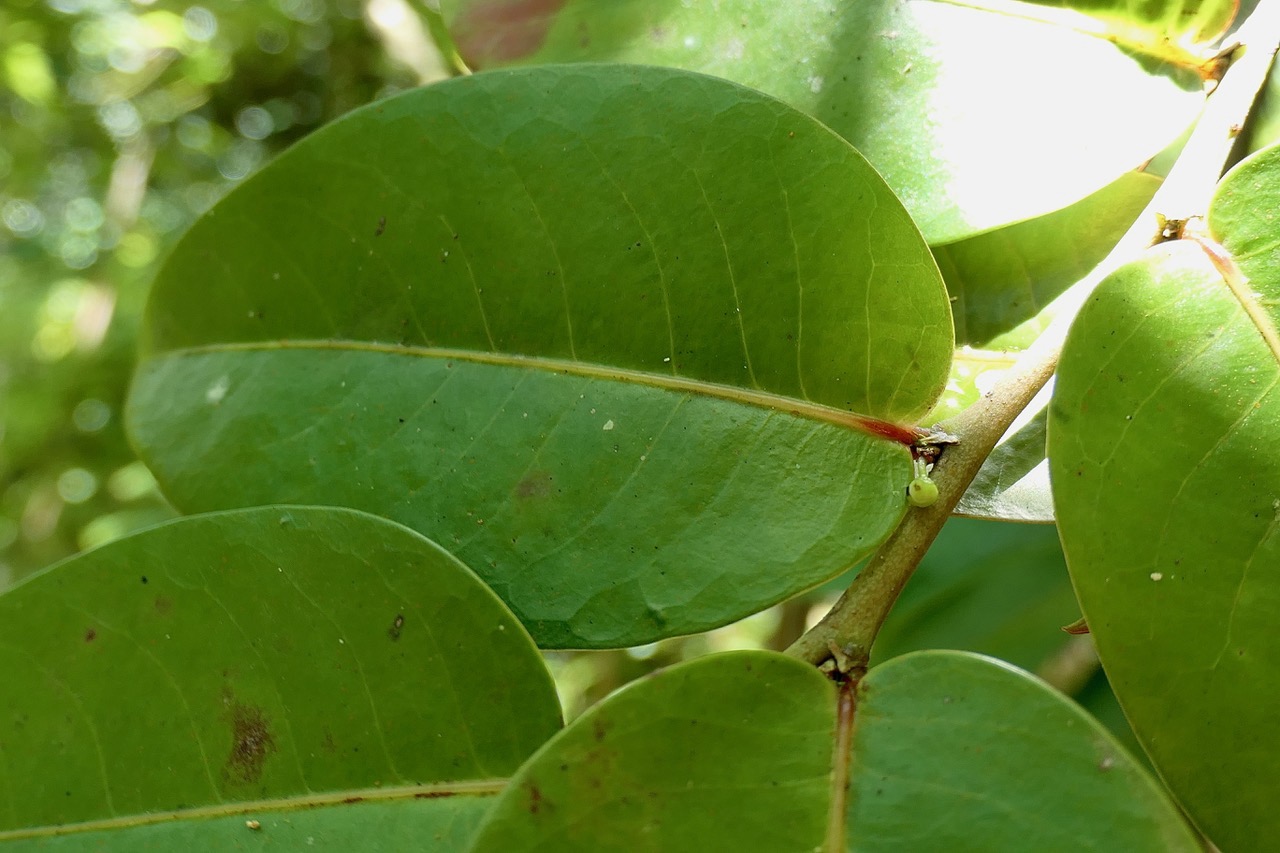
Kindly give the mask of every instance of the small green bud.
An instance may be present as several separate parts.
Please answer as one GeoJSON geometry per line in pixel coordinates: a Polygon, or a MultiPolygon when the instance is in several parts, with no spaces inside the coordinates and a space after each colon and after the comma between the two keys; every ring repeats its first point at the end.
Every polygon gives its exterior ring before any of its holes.
{"type": "Polygon", "coordinates": [[[931,466],[923,458],[918,458],[914,460],[915,477],[907,487],[907,497],[910,504],[917,507],[927,507],[933,505],[939,497],[939,491],[937,486],[929,476],[931,466]]]}
{"type": "Polygon", "coordinates": [[[933,505],[939,497],[939,490],[935,482],[927,476],[918,476],[907,486],[907,494],[909,502],[915,507],[927,507],[933,505]]]}

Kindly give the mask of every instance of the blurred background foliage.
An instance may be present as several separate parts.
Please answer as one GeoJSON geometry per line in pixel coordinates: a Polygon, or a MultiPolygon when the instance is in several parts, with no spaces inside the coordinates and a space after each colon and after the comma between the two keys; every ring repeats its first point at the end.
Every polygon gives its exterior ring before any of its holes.
{"type": "Polygon", "coordinates": [[[213,0],[200,5],[148,0],[6,0],[0,7],[0,588],[55,560],[172,515],[124,439],[119,412],[132,363],[138,321],[154,265],[188,223],[273,154],[313,129],[371,100],[444,74],[416,13],[399,0],[213,0]]]}
{"type": "MultiPolygon", "coordinates": [[[[131,370],[140,316],[154,266],[187,225],[276,152],[352,108],[450,73],[428,35],[432,14],[403,0],[209,0],[199,5],[151,0],[7,0],[0,8],[0,589],[54,561],[173,515],[124,437],[119,413],[131,370]]],[[[881,658],[920,648],[964,648],[992,654],[1038,673],[1070,693],[1128,738],[1126,727],[1086,638],[1069,637],[1058,629],[1078,616],[1054,529],[954,519],[930,553],[886,626],[877,652],[881,658]]],[[[665,664],[729,648],[784,648],[829,608],[848,576],[742,622],[707,634],[612,652],[547,654],[569,719],[615,688],[665,664]]]]}

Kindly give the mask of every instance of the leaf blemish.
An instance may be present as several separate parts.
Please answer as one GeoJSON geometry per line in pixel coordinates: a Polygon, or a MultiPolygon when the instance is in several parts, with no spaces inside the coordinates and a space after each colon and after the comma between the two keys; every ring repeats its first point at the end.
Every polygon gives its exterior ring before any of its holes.
{"type": "Polygon", "coordinates": [[[265,761],[276,749],[274,738],[262,710],[254,706],[237,703],[231,707],[232,745],[223,769],[224,776],[233,783],[246,784],[255,782],[261,778],[265,761]]]}
{"type": "Polygon", "coordinates": [[[537,814],[541,808],[542,796],[540,789],[535,785],[529,785],[530,798],[529,811],[532,814],[537,814]]]}
{"type": "Polygon", "coordinates": [[[95,629],[91,628],[86,630],[84,636],[84,640],[86,643],[91,642],[95,640],[97,635],[95,629]]]}
{"type": "Polygon", "coordinates": [[[398,641],[405,621],[403,614],[398,613],[395,617],[391,626],[388,630],[388,635],[392,641],[398,641]]]}
{"type": "Polygon", "coordinates": [[[379,237],[384,233],[386,226],[386,216],[380,216],[374,234],[375,237],[379,237]]]}
{"type": "Polygon", "coordinates": [[[553,476],[545,471],[532,471],[517,484],[515,491],[516,497],[523,498],[543,497],[551,493],[553,476]]]}

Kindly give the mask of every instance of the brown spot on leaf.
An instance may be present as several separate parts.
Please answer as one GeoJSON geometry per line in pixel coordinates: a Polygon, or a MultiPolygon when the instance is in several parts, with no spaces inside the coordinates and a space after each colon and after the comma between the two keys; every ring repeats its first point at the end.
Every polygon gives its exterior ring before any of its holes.
{"type": "Polygon", "coordinates": [[[90,628],[85,631],[84,640],[86,642],[91,642],[95,640],[97,636],[96,630],[94,628],[90,628]]]}
{"type": "Polygon", "coordinates": [[[529,811],[532,814],[537,814],[541,807],[543,798],[540,789],[535,785],[529,785],[529,792],[530,796],[529,811]]]}
{"type": "Polygon", "coordinates": [[[234,783],[247,784],[260,780],[266,759],[277,750],[267,719],[260,708],[235,702],[231,707],[232,745],[223,769],[224,775],[234,783]]]}
{"type": "Polygon", "coordinates": [[[553,22],[566,0],[488,0],[472,4],[455,22],[451,33],[460,54],[470,67],[479,68],[523,58],[537,51],[542,45],[553,22]]]}
{"type": "Polygon", "coordinates": [[[429,799],[451,797],[457,795],[456,791],[443,790],[441,791],[429,791],[419,792],[414,794],[414,799],[429,799]]]}
{"type": "Polygon", "coordinates": [[[164,596],[157,596],[154,601],[154,607],[157,613],[161,615],[167,615],[173,610],[173,604],[172,600],[164,596]]]}
{"type": "Polygon", "coordinates": [[[397,614],[391,626],[388,630],[388,635],[392,641],[398,641],[400,637],[405,621],[403,614],[397,614]]]}
{"type": "Polygon", "coordinates": [[[531,471],[516,486],[515,493],[518,498],[527,499],[548,496],[553,490],[553,476],[547,471],[531,471]]]}
{"type": "Polygon", "coordinates": [[[375,237],[379,237],[384,233],[386,226],[386,216],[380,216],[374,234],[375,237]]]}

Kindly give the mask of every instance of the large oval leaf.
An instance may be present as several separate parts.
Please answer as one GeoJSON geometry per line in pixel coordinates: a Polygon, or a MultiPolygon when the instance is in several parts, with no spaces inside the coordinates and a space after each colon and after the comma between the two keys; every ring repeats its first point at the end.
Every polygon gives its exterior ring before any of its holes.
{"type": "Polygon", "coordinates": [[[0,704],[0,848],[135,850],[210,845],[218,837],[255,845],[245,819],[257,820],[279,844],[286,836],[334,841],[371,826],[371,814],[394,810],[394,833],[448,839],[476,821],[485,798],[559,725],[558,701],[534,645],[508,610],[467,568],[429,541],[398,525],[347,509],[269,507],[181,519],[116,542],[48,569],[0,596],[0,665],[6,677],[0,704]]]}
{"type": "Polygon", "coordinates": [[[1182,241],[1157,247],[1104,282],[1074,324],[1063,357],[1050,420],[1050,457],[1062,538],[1081,604],[1118,697],[1155,764],[1201,828],[1224,850],[1256,849],[1258,840],[1280,834],[1280,817],[1272,806],[1280,778],[1273,757],[1280,749],[1272,712],[1280,687],[1280,645],[1274,628],[1280,617],[1280,457],[1273,444],[1280,429],[1280,338],[1275,334],[1280,293],[1280,259],[1276,251],[1274,211],[1280,208],[1280,149],[1272,148],[1243,163],[1222,182],[1209,217],[1217,247],[1182,241]]]}
{"type": "Polygon", "coordinates": [[[847,850],[864,851],[1082,849],[1195,851],[1199,845],[1157,786],[1096,722],[1067,700],[1021,672],[987,658],[956,652],[917,652],[878,667],[854,691],[836,689],[815,670],[795,660],[767,652],[741,652],[708,657],[667,669],[623,689],[576,720],[528,761],[498,800],[474,842],[474,851],[558,850],[750,851],[847,850]]]}
{"type": "MultiPolygon", "coordinates": [[[[463,57],[477,66],[593,60],[653,63],[707,72],[759,88],[818,118],[853,143],[885,176],[931,244],[950,242],[1063,208],[1106,186],[1162,149],[1193,121],[1202,101],[1199,74],[1170,67],[1070,26],[1034,20],[1026,7],[996,12],[968,3],[885,0],[792,0],[721,0],[715,3],[656,3],[651,0],[560,0],[546,4],[520,0],[449,0],[442,4],[463,57]]],[[[1160,32],[1149,33],[1149,47],[1157,53],[1168,47],[1160,32]]]]}
{"type": "Polygon", "coordinates": [[[722,624],[817,583],[854,564],[885,536],[904,512],[911,431],[893,424],[927,412],[944,385],[952,343],[949,308],[937,268],[905,212],[866,161],[822,125],[763,95],[713,78],[665,69],[578,66],[499,72],[450,81],[357,112],[311,137],[231,194],[189,232],[162,270],[149,306],[150,353],[137,374],[128,415],[131,431],[168,494],[182,509],[205,509],[277,501],[347,504],[393,518],[435,537],[481,573],[547,647],[627,645],[722,624]]]}

